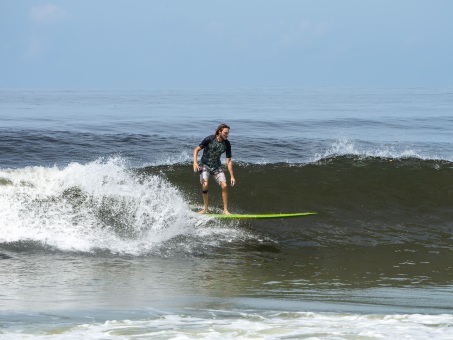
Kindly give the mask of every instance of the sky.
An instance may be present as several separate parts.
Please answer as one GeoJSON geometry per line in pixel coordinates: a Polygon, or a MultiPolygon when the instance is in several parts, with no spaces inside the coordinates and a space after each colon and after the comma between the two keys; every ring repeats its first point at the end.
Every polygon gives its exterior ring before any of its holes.
{"type": "Polygon", "coordinates": [[[163,0],[0,0],[0,88],[97,88],[192,88],[365,86],[392,87],[453,86],[453,0],[163,0]]]}

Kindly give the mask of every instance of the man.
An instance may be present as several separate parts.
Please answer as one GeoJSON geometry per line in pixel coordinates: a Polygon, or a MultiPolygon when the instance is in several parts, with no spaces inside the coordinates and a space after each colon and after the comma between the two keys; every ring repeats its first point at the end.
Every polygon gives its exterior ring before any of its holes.
{"type": "Polygon", "coordinates": [[[231,186],[235,185],[235,180],[233,172],[231,148],[230,142],[228,140],[230,128],[227,124],[220,124],[214,135],[207,136],[194,150],[193,155],[193,166],[194,172],[200,172],[200,182],[202,186],[202,193],[204,208],[199,213],[203,214],[208,212],[208,180],[210,175],[214,176],[217,182],[220,186],[222,190],[222,196],[225,214],[231,214],[228,210],[228,188],[225,175],[221,165],[220,157],[224,153],[226,153],[226,163],[230,176],[231,186]],[[203,153],[200,165],[198,162],[198,153],[203,149],[203,153]]]}

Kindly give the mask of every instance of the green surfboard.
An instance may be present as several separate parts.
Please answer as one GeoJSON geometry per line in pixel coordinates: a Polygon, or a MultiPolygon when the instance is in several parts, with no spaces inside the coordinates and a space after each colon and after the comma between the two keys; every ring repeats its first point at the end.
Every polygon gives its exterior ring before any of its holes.
{"type": "Polygon", "coordinates": [[[232,214],[228,215],[224,214],[207,214],[204,216],[214,217],[212,218],[231,219],[269,219],[284,218],[299,217],[313,215],[318,214],[315,212],[303,212],[301,213],[293,213],[285,214],[281,213],[273,214],[232,214]]]}

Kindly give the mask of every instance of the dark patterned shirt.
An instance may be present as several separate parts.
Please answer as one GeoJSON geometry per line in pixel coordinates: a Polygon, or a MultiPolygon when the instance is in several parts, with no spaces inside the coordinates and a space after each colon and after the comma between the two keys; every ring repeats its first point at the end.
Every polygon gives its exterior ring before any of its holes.
{"type": "Polygon", "coordinates": [[[210,135],[203,140],[199,146],[203,151],[203,155],[201,159],[201,163],[207,166],[213,170],[221,166],[220,158],[222,153],[226,152],[226,158],[232,158],[231,147],[229,140],[224,140],[219,143],[215,135],[210,135]]]}

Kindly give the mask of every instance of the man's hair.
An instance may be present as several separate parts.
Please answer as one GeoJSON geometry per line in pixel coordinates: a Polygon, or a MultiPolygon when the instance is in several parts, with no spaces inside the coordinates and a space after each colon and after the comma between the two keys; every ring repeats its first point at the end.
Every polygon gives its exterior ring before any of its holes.
{"type": "Polygon", "coordinates": [[[228,125],[224,124],[220,124],[216,130],[216,137],[223,129],[227,128],[230,129],[230,127],[228,125]]]}

